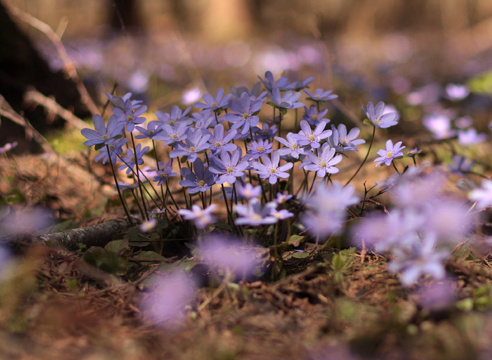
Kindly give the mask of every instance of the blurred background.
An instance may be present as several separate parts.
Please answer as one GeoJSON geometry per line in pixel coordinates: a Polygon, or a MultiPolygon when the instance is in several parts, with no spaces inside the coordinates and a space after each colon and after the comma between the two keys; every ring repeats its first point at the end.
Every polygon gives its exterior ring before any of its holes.
{"type": "MultiPolygon", "coordinates": [[[[405,105],[431,104],[442,98],[447,83],[467,84],[477,97],[470,103],[479,118],[489,119],[489,100],[492,87],[492,77],[488,71],[492,66],[492,2],[488,0],[414,0],[410,1],[376,0],[186,0],[1,0],[7,8],[16,7],[48,24],[61,37],[71,60],[80,73],[97,104],[101,106],[106,100],[104,94],[117,86],[118,95],[130,91],[153,107],[161,109],[176,104],[186,106],[194,103],[206,92],[215,93],[218,88],[243,85],[251,86],[269,69],[276,76],[283,74],[296,81],[313,75],[316,79],[310,88],[333,89],[347,106],[360,110],[360,104],[369,101],[389,101],[401,106],[404,98],[405,105]]],[[[55,48],[45,35],[15,16],[10,17],[33,42],[54,73],[66,66],[60,59],[55,48]]]]}

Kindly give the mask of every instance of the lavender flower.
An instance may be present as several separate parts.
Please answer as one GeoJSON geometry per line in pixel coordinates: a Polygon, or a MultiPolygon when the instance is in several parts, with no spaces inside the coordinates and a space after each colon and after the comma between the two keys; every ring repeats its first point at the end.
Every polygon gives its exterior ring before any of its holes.
{"type": "Polygon", "coordinates": [[[288,139],[284,139],[280,137],[275,137],[276,140],[285,146],[285,147],[278,149],[277,151],[281,156],[288,155],[292,156],[293,158],[298,159],[300,155],[304,155],[305,153],[304,148],[299,145],[298,142],[293,133],[288,133],[286,137],[288,139]]]}
{"type": "Polygon", "coordinates": [[[257,198],[261,195],[262,189],[261,191],[261,186],[254,186],[248,183],[244,185],[240,183],[238,183],[237,187],[237,191],[241,198],[248,200],[250,200],[253,198],[257,198]]]}
{"type": "Polygon", "coordinates": [[[96,156],[95,161],[97,162],[102,159],[102,164],[106,164],[110,157],[113,165],[117,163],[117,156],[123,152],[123,145],[127,143],[127,138],[122,138],[116,139],[114,138],[112,142],[105,146],[99,149],[100,153],[96,156]],[[109,147],[109,152],[107,151],[109,147]]]}
{"type": "Polygon", "coordinates": [[[305,105],[301,102],[296,101],[300,98],[301,94],[302,93],[298,92],[288,91],[283,94],[280,93],[280,89],[276,86],[269,95],[271,99],[274,106],[280,109],[292,109],[299,108],[305,105]]]}
{"type": "Polygon", "coordinates": [[[237,147],[236,145],[229,142],[234,138],[238,131],[233,129],[228,131],[224,135],[224,126],[221,124],[219,124],[214,127],[213,136],[209,140],[211,150],[214,155],[218,155],[222,151],[234,151],[237,147]]]}
{"type": "Polygon", "coordinates": [[[456,132],[453,130],[451,130],[451,120],[448,116],[440,114],[431,114],[433,115],[428,115],[423,118],[423,124],[428,130],[434,134],[434,139],[444,139],[452,137],[456,135],[456,132]]]}
{"type": "Polygon", "coordinates": [[[263,179],[268,178],[270,184],[275,184],[279,178],[288,178],[290,173],[286,172],[293,167],[293,163],[287,163],[283,165],[279,166],[280,157],[278,152],[272,152],[271,159],[265,155],[260,156],[263,163],[257,162],[253,163],[253,167],[256,169],[255,173],[259,174],[259,177],[263,179]]]}
{"type": "Polygon", "coordinates": [[[360,129],[358,127],[352,128],[347,135],[347,127],[343,124],[339,124],[337,129],[339,138],[339,143],[341,146],[343,151],[357,151],[357,146],[366,142],[362,139],[357,139],[360,133],[360,129]]]}
{"type": "Polygon", "coordinates": [[[169,155],[172,159],[181,156],[187,156],[189,162],[193,162],[197,159],[198,153],[206,150],[209,148],[209,144],[207,142],[210,135],[203,135],[200,130],[195,130],[193,131],[189,130],[187,138],[184,139],[185,143],[179,142],[175,144],[176,147],[170,151],[169,155]]]}
{"type": "Polygon", "coordinates": [[[335,181],[330,187],[325,184],[318,184],[315,189],[314,193],[309,197],[305,198],[302,202],[307,205],[308,210],[301,218],[302,223],[308,228],[310,233],[314,235],[326,236],[334,232],[339,230],[346,216],[346,208],[359,202],[359,199],[354,195],[355,189],[352,185],[344,187],[338,182],[335,181]]]}
{"type": "Polygon", "coordinates": [[[458,143],[463,146],[468,146],[480,143],[485,141],[487,137],[486,134],[482,133],[477,133],[477,130],[474,128],[470,128],[470,129],[458,131],[458,143]]]}
{"type": "Polygon", "coordinates": [[[305,113],[302,118],[309,123],[311,125],[315,126],[321,122],[329,123],[331,121],[328,119],[323,117],[328,113],[328,109],[325,109],[318,112],[317,108],[315,105],[311,105],[309,109],[305,106],[304,105],[305,113]]]}
{"type": "Polygon", "coordinates": [[[176,142],[183,141],[186,137],[186,133],[189,126],[185,123],[182,122],[174,126],[167,124],[162,125],[162,129],[163,131],[158,134],[154,136],[154,140],[163,141],[163,145],[170,145],[176,142]]]}
{"type": "Polygon", "coordinates": [[[19,142],[15,141],[11,143],[6,143],[4,146],[0,148],[0,153],[5,153],[11,150],[17,146],[19,142]]]}
{"type": "Polygon", "coordinates": [[[181,168],[181,175],[185,178],[178,183],[184,187],[189,187],[188,192],[191,194],[208,191],[215,182],[215,175],[207,168],[205,168],[203,163],[201,159],[197,158],[194,163],[194,173],[188,168],[181,168]]]}
{"type": "Polygon", "coordinates": [[[216,218],[212,214],[218,205],[213,204],[208,207],[204,209],[197,205],[193,205],[191,210],[184,209],[180,209],[178,212],[185,220],[189,220],[193,221],[196,227],[202,229],[215,222],[216,218]]]}
{"type": "Polygon", "coordinates": [[[424,275],[429,275],[437,280],[441,280],[445,278],[445,270],[443,262],[449,255],[448,251],[436,249],[436,239],[432,234],[428,234],[421,242],[415,244],[411,247],[402,249],[398,248],[394,249],[394,253],[395,259],[388,264],[388,271],[394,273],[400,273],[400,280],[403,285],[408,287],[414,284],[424,275]]]}
{"type": "Polygon", "coordinates": [[[480,187],[470,192],[468,196],[470,200],[477,202],[477,208],[481,209],[489,207],[492,207],[492,180],[484,180],[480,187]]]}
{"type": "Polygon", "coordinates": [[[309,145],[312,149],[316,149],[320,147],[320,142],[324,139],[328,138],[332,134],[332,130],[324,130],[327,124],[324,122],[319,123],[313,131],[308,122],[303,119],[300,123],[301,130],[297,134],[293,134],[293,138],[296,139],[301,146],[305,146],[309,145]]]}
{"type": "Polygon", "coordinates": [[[251,246],[244,245],[239,239],[214,236],[205,239],[198,249],[203,259],[210,267],[219,269],[223,271],[242,276],[246,276],[250,275],[254,272],[257,263],[254,250],[251,246]]]}
{"type": "Polygon", "coordinates": [[[54,224],[54,218],[53,214],[50,210],[40,207],[31,207],[15,211],[11,208],[7,207],[0,207],[1,218],[0,225],[0,237],[24,234],[22,235],[33,234],[38,231],[45,229],[54,224]]]}
{"type": "Polygon", "coordinates": [[[157,117],[162,123],[171,125],[172,126],[176,125],[177,123],[184,122],[191,123],[191,120],[189,120],[189,113],[192,107],[188,107],[184,112],[181,108],[175,105],[171,108],[171,113],[165,113],[161,111],[157,111],[156,114],[157,117]]]}
{"type": "Polygon", "coordinates": [[[451,83],[446,85],[445,89],[446,97],[451,100],[453,101],[457,101],[465,99],[469,94],[470,93],[470,89],[465,85],[453,84],[451,83]]]}
{"type": "Polygon", "coordinates": [[[416,292],[419,304],[424,308],[431,311],[442,311],[452,304],[457,298],[457,285],[450,278],[445,278],[438,281],[433,281],[429,284],[420,287],[416,292]]]}
{"type": "Polygon", "coordinates": [[[232,113],[224,114],[224,119],[232,123],[232,129],[237,129],[241,128],[241,133],[244,134],[248,133],[250,128],[256,126],[259,122],[259,118],[256,114],[258,113],[262,106],[263,102],[259,100],[252,101],[249,95],[245,91],[239,99],[231,99],[229,102],[229,107],[232,113]]]}
{"type": "Polygon", "coordinates": [[[144,147],[142,150],[141,145],[142,144],[137,144],[136,149],[135,147],[136,153],[134,153],[132,149],[128,148],[126,152],[127,156],[122,157],[122,161],[125,163],[117,169],[120,171],[126,168],[126,174],[130,174],[137,163],[139,165],[143,164],[144,160],[143,159],[143,155],[151,148],[148,146],[144,147]]]}
{"type": "Polygon", "coordinates": [[[217,112],[222,110],[228,107],[228,103],[232,96],[231,94],[224,95],[224,89],[222,88],[217,91],[214,99],[209,93],[203,95],[203,99],[205,103],[201,103],[199,102],[194,104],[195,107],[205,110],[217,112]]]}
{"type": "Polygon", "coordinates": [[[384,102],[379,102],[374,109],[373,102],[368,102],[367,108],[362,106],[365,113],[370,122],[377,128],[387,128],[395,125],[399,122],[397,121],[398,115],[395,113],[385,113],[384,110],[385,105],[384,102]]]}
{"type": "Polygon", "coordinates": [[[150,220],[147,220],[143,222],[139,225],[139,229],[144,232],[149,232],[155,228],[157,224],[157,222],[155,218],[151,218],[150,220]]]}
{"type": "Polygon", "coordinates": [[[163,182],[167,181],[170,177],[178,176],[176,172],[174,174],[172,164],[172,160],[170,160],[166,163],[159,162],[159,166],[160,170],[155,169],[154,171],[153,178],[153,182],[157,182],[157,186],[161,186],[163,182]]]}
{"type": "Polygon", "coordinates": [[[270,71],[266,71],[268,72],[265,72],[265,79],[262,79],[259,75],[258,77],[268,91],[272,91],[274,88],[278,88],[280,90],[288,90],[289,88],[290,83],[287,77],[282,77],[275,81],[273,75],[270,71]]]}
{"type": "Polygon", "coordinates": [[[314,94],[308,91],[309,90],[304,90],[304,92],[308,95],[307,99],[318,102],[324,102],[332,100],[339,97],[337,96],[339,95],[332,94],[332,91],[325,91],[322,89],[317,89],[314,93],[314,94]]]}
{"type": "Polygon", "coordinates": [[[277,132],[277,128],[276,125],[272,125],[271,128],[268,124],[264,123],[263,123],[261,128],[260,129],[257,125],[253,128],[253,132],[257,135],[254,136],[255,139],[269,139],[274,138],[277,132]]]}
{"type": "Polygon", "coordinates": [[[261,204],[258,199],[253,198],[245,205],[239,204],[235,206],[235,212],[240,216],[235,220],[235,224],[240,225],[248,225],[252,226],[265,225],[273,224],[277,222],[276,218],[270,215],[270,208],[266,207],[262,208],[261,204]]]}
{"type": "Polygon", "coordinates": [[[215,174],[219,175],[217,182],[218,184],[222,184],[227,181],[230,185],[235,184],[236,178],[244,176],[244,171],[249,165],[248,161],[240,161],[242,156],[242,152],[240,148],[238,148],[232,153],[232,157],[228,152],[222,150],[220,158],[214,157],[214,165],[210,166],[210,171],[215,174]]]}
{"type": "Polygon", "coordinates": [[[307,87],[308,87],[309,84],[313,82],[314,78],[315,77],[309,77],[304,80],[293,82],[289,85],[288,84],[288,89],[290,90],[299,91],[307,87]]]}
{"type": "Polygon", "coordinates": [[[155,139],[156,136],[163,131],[162,127],[160,127],[161,124],[157,121],[152,121],[147,124],[147,129],[139,126],[134,127],[142,134],[134,136],[137,139],[144,139],[146,138],[155,139]]]}
{"type": "Polygon", "coordinates": [[[307,152],[307,158],[302,165],[302,167],[309,171],[317,171],[317,177],[323,177],[327,174],[334,174],[339,172],[339,169],[334,166],[339,163],[342,159],[342,155],[338,155],[334,156],[336,151],[334,148],[330,148],[329,144],[325,144],[322,148],[318,155],[316,155],[312,152],[307,152]]]}
{"type": "Polygon", "coordinates": [[[386,149],[381,149],[376,153],[381,156],[373,161],[376,162],[376,167],[384,163],[384,164],[388,166],[392,163],[393,159],[404,156],[401,150],[405,148],[405,146],[401,146],[402,142],[401,141],[397,142],[394,146],[391,140],[387,140],[386,145],[386,149]]]}
{"type": "Polygon", "coordinates": [[[252,101],[259,100],[262,102],[264,102],[266,98],[267,92],[265,91],[261,91],[261,82],[257,82],[250,91],[245,87],[240,87],[236,88],[232,86],[230,88],[232,94],[236,99],[240,99],[240,98],[243,93],[249,94],[248,95],[252,101]]]}
{"type": "Polygon", "coordinates": [[[175,271],[164,276],[154,276],[151,280],[153,284],[150,292],[142,301],[141,306],[145,313],[149,314],[151,321],[157,324],[167,326],[179,326],[185,319],[183,312],[184,308],[192,302],[195,296],[195,283],[184,271],[175,271]]]}
{"type": "Polygon", "coordinates": [[[100,115],[96,114],[93,117],[93,122],[95,130],[85,128],[81,130],[81,134],[89,140],[84,142],[84,145],[88,146],[97,145],[101,144],[108,145],[113,142],[115,137],[121,134],[124,126],[121,123],[120,124],[115,116],[111,116],[106,127],[104,119],[100,115]]]}
{"type": "Polygon", "coordinates": [[[148,107],[144,105],[141,106],[137,103],[129,99],[124,101],[122,105],[114,108],[113,113],[116,118],[117,122],[125,126],[127,131],[132,132],[136,124],[140,124],[144,123],[146,119],[140,115],[144,114],[148,107]]]}
{"type": "Polygon", "coordinates": [[[262,140],[260,139],[256,141],[251,141],[251,142],[247,147],[248,152],[247,153],[248,156],[253,159],[256,159],[263,155],[273,152],[273,144],[268,142],[267,140],[262,140]]]}

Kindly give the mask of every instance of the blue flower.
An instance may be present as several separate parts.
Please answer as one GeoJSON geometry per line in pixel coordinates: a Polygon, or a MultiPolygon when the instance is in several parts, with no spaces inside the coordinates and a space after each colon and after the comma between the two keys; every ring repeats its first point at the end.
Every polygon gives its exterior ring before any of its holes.
{"type": "Polygon", "coordinates": [[[296,91],[299,91],[305,88],[311,83],[313,82],[314,78],[315,77],[309,77],[304,80],[297,81],[292,83],[289,86],[288,84],[288,89],[296,91]]]}
{"type": "Polygon", "coordinates": [[[254,141],[247,145],[247,151],[248,149],[247,155],[251,159],[256,159],[265,154],[269,153],[273,151],[273,144],[268,142],[267,140],[263,140],[259,139],[260,140],[254,141]]]}
{"type": "Polygon", "coordinates": [[[293,163],[287,163],[283,165],[279,166],[280,157],[278,152],[272,152],[271,159],[266,155],[262,155],[261,158],[263,164],[259,162],[254,162],[252,166],[256,169],[255,173],[259,175],[260,178],[264,179],[268,178],[270,184],[275,184],[280,177],[284,179],[289,177],[289,173],[287,171],[293,167],[293,163]]]}
{"type": "Polygon", "coordinates": [[[229,141],[233,140],[237,133],[237,130],[233,129],[229,130],[225,135],[224,132],[224,126],[221,124],[214,126],[213,137],[209,138],[210,149],[214,155],[218,155],[222,151],[233,151],[238,147],[229,141]]]}
{"type": "Polygon", "coordinates": [[[262,79],[259,75],[258,77],[268,91],[272,91],[274,88],[278,88],[280,90],[288,90],[289,88],[290,83],[287,77],[282,77],[275,81],[273,75],[270,71],[266,71],[268,72],[265,72],[265,79],[262,79]]]}
{"type": "Polygon", "coordinates": [[[262,191],[261,186],[254,186],[249,183],[244,184],[244,185],[239,182],[237,186],[237,190],[238,194],[241,198],[249,200],[253,198],[257,198],[261,195],[262,191]]]}
{"type": "Polygon", "coordinates": [[[147,124],[147,129],[139,126],[134,127],[142,134],[134,136],[137,139],[144,139],[146,138],[155,139],[156,136],[163,131],[163,130],[158,121],[152,121],[147,124]]]}
{"type": "Polygon", "coordinates": [[[254,138],[257,139],[269,139],[274,138],[276,133],[277,133],[277,129],[276,125],[272,125],[271,128],[268,124],[264,123],[263,123],[261,128],[260,129],[257,125],[253,128],[254,138]]]}
{"type": "Polygon", "coordinates": [[[195,103],[194,106],[201,109],[206,110],[218,112],[228,107],[228,103],[232,96],[231,94],[224,95],[224,89],[222,88],[217,91],[215,98],[214,98],[208,93],[203,96],[204,103],[195,103]]]}
{"type": "Polygon", "coordinates": [[[174,173],[173,170],[172,164],[172,160],[169,160],[166,164],[159,162],[159,170],[155,169],[153,170],[154,174],[153,177],[153,181],[158,183],[157,186],[161,186],[163,182],[168,180],[171,177],[177,176],[177,173],[174,173]]]}
{"type": "Polygon", "coordinates": [[[136,164],[140,165],[143,164],[144,160],[143,159],[143,155],[151,148],[148,146],[144,147],[142,150],[141,145],[142,144],[137,144],[136,149],[136,153],[134,154],[133,150],[129,148],[128,148],[126,152],[127,156],[123,156],[122,161],[125,163],[117,169],[120,171],[126,168],[126,173],[129,174],[131,173],[133,168],[136,164]]]}
{"type": "Polygon", "coordinates": [[[209,148],[209,144],[207,142],[210,135],[203,135],[200,130],[196,130],[188,132],[188,137],[184,139],[185,143],[179,142],[175,144],[177,146],[172,150],[170,151],[169,155],[172,159],[180,156],[187,156],[189,161],[193,162],[197,159],[198,153],[206,150],[209,148]]]}
{"type": "Polygon", "coordinates": [[[213,204],[203,210],[199,205],[193,205],[191,210],[184,209],[180,209],[178,212],[185,220],[189,220],[193,221],[196,227],[202,229],[216,221],[216,218],[212,214],[215,209],[216,209],[217,205],[213,204]]]}
{"type": "Polygon", "coordinates": [[[381,156],[373,161],[376,162],[376,168],[383,163],[388,166],[392,163],[393,159],[404,156],[401,150],[405,148],[405,146],[401,146],[402,141],[397,142],[394,146],[391,140],[386,141],[386,149],[381,149],[376,153],[381,156]]]}
{"type": "Polygon", "coordinates": [[[188,168],[181,168],[181,175],[185,178],[178,183],[184,187],[189,187],[188,192],[191,194],[208,191],[215,182],[216,177],[209,169],[204,167],[203,161],[199,158],[197,158],[194,163],[194,173],[188,168]]]}
{"type": "Polygon", "coordinates": [[[245,205],[239,204],[235,206],[235,212],[240,216],[235,220],[235,224],[240,225],[248,225],[253,226],[273,224],[279,221],[275,217],[270,215],[271,209],[268,207],[262,207],[260,202],[257,198],[253,198],[245,205]]]}
{"type": "Polygon", "coordinates": [[[244,171],[249,165],[248,161],[240,161],[242,153],[240,148],[237,148],[232,154],[232,155],[225,151],[222,151],[220,157],[215,157],[213,161],[213,165],[210,166],[210,171],[215,174],[219,175],[217,182],[218,184],[222,184],[227,181],[230,185],[235,184],[236,178],[244,176],[244,171]]]}
{"type": "Polygon", "coordinates": [[[183,141],[186,137],[186,133],[189,126],[185,123],[181,122],[174,126],[167,124],[162,125],[162,130],[164,130],[155,136],[154,135],[154,140],[163,141],[163,145],[170,145],[176,142],[183,141]]]}
{"type": "Polygon", "coordinates": [[[276,86],[269,95],[271,99],[274,106],[280,109],[293,109],[305,106],[302,102],[297,101],[300,97],[302,93],[298,92],[288,91],[283,94],[280,93],[280,89],[276,86]]]}
{"type": "Polygon", "coordinates": [[[356,127],[351,129],[347,135],[347,127],[343,124],[339,124],[337,130],[333,125],[332,128],[333,133],[337,132],[338,138],[337,151],[357,151],[357,146],[366,142],[362,139],[357,139],[360,133],[360,129],[356,127]]]}
{"type": "Polygon", "coordinates": [[[307,121],[310,125],[316,126],[317,125],[321,122],[329,123],[331,119],[324,118],[327,113],[328,113],[328,109],[321,110],[319,113],[315,105],[311,105],[309,109],[309,111],[306,106],[304,106],[305,112],[304,116],[303,114],[303,119],[307,121]]]}
{"type": "Polygon", "coordinates": [[[396,125],[398,122],[398,114],[393,112],[387,113],[384,112],[384,108],[385,106],[384,102],[380,102],[374,107],[373,103],[369,102],[366,109],[363,105],[362,107],[366,115],[369,120],[375,127],[380,128],[387,128],[396,125]]]}
{"type": "Polygon", "coordinates": [[[304,155],[306,153],[305,152],[304,148],[299,145],[298,141],[295,137],[293,133],[288,133],[286,137],[288,139],[284,139],[280,137],[275,137],[276,140],[285,146],[285,147],[278,149],[277,151],[281,156],[285,155],[289,155],[296,159],[298,159],[300,155],[304,155]]]}
{"type": "Polygon", "coordinates": [[[109,144],[99,149],[100,153],[96,156],[95,161],[97,162],[102,159],[102,163],[105,164],[109,160],[109,156],[111,157],[111,161],[113,165],[117,162],[117,156],[123,152],[122,148],[125,143],[126,145],[127,139],[125,138],[120,138],[118,139],[113,139],[113,141],[109,144]],[[109,149],[109,153],[108,155],[108,151],[107,146],[109,149]]]}
{"type": "Polygon", "coordinates": [[[259,101],[264,102],[266,98],[267,92],[265,91],[261,91],[261,82],[257,82],[250,91],[245,87],[240,87],[236,88],[232,86],[230,87],[231,93],[232,94],[234,98],[239,100],[242,94],[244,93],[248,94],[248,95],[252,101],[259,100],[259,101]]]}
{"type": "Polygon", "coordinates": [[[332,91],[325,91],[322,89],[317,89],[314,93],[314,94],[308,91],[309,90],[304,90],[304,92],[308,95],[307,99],[318,102],[324,102],[338,98],[338,95],[332,94],[332,91]]]}
{"type": "Polygon", "coordinates": [[[171,113],[165,113],[161,111],[156,111],[156,115],[160,122],[173,126],[180,122],[187,121],[191,122],[189,119],[189,115],[188,115],[191,109],[191,107],[189,107],[185,110],[184,111],[177,106],[175,104],[171,109],[171,113]]]}
{"type": "Polygon", "coordinates": [[[85,141],[83,145],[89,146],[103,144],[107,145],[113,142],[115,137],[122,134],[123,125],[118,123],[116,118],[111,115],[106,128],[104,119],[100,115],[96,114],[93,117],[93,122],[95,130],[85,128],[81,130],[81,134],[89,140],[85,141]]]}
{"type": "Polygon", "coordinates": [[[249,129],[254,126],[258,125],[259,121],[259,117],[256,115],[260,110],[262,106],[263,102],[259,100],[252,101],[249,95],[245,91],[241,95],[240,99],[231,99],[229,103],[229,107],[232,112],[224,116],[224,119],[232,123],[232,129],[242,128],[241,130],[242,134],[248,133],[249,129]]]}
{"type": "Polygon", "coordinates": [[[327,174],[334,174],[339,172],[339,169],[334,166],[339,163],[342,159],[342,155],[338,155],[334,156],[336,151],[335,148],[330,148],[329,144],[325,144],[321,149],[321,150],[317,156],[312,152],[307,152],[307,159],[303,162],[302,167],[309,171],[317,171],[317,177],[323,177],[327,174]]]}
{"type": "Polygon", "coordinates": [[[301,129],[298,134],[293,134],[293,138],[298,141],[299,145],[304,146],[310,145],[312,149],[316,149],[320,147],[320,142],[324,139],[328,138],[332,134],[332,130],[324,130],[327,124],[324,122],[319,123],[313,131],[310,126],[306,120],[301,120],[300,125],[301,129]]]}
{"type": "Polygon", "coordinates": [[[116,107],[113,109],[113,113],[117,120],[119,122],[125,126],[127,131],[132,132],[136,124],[140,124],[144,123],[146,119],[143,117],[139,117],[147,110],[147,106],[143,105],[140,105],[140,101],[134,101],[128,98],[127,100],[117,98],[113,97],[111,100],[116,107]]]}

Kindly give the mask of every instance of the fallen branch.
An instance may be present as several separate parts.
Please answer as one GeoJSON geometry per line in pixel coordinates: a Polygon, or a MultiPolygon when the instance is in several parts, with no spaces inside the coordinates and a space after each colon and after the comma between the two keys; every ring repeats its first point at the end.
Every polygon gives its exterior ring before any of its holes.
{"type": "Polygon", "coordinates": [[[33,238],[31,242],[40,242],[47,243],[51,245],[62,245],[68,248],[73,248],[77,246],[77,244],[83,244],[88,247],[93,246],[104,246],[111,241],[114,235],[125,231],[133,225],[125,218],[120,220],[112,220],[98,224],[92,225],[85,227],[59,232],[41,235],[33,238]]]}
{"type": "Polygon", "coordinates": [[[35,89],[31,88],[25,94],[25,101],[29,103],[34,103],[37,105],[41,105],[49,111],[59,116],[65,120],[72,125],[80,129],[88,127],[88,125],[79,118],[69,111],[60,105],[53,99],[44,95],[35,89]]]}

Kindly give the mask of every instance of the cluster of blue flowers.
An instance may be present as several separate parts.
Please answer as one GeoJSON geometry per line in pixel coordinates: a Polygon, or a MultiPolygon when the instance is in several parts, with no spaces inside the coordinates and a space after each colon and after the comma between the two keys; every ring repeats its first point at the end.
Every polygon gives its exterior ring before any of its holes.
{"type": "MultiPolygon", "coordinates": [[[[227,220],[239,235],[241,226],[275,225],[275,243],[279,221],[293,221],[298,217],[308,232],[321,241],[340,231],[347,216],[347,208],[361,203],[350,183],[367,160],[372,146],[376,129],[385,129],[398,123],[398,114],[387,110],[382,102],[375,105],[370,102],[362,108],[374,129],[366,156],[353,176],[343,185],[330,177],[339,172],[339,165],[350,151],[354,151],[366,141],[359,138],[360,128],[347,129],[345,124],[331,125],[323,104],[338,97],[331,92],[321,89],[311,92],[306,89],[313,77],[295,83],[284,77],[275,80],[270,71],[252,89],[231,87],[231,93],[227,94],[221,88],[215,95],[205,94],[202,101],[194,105],[198,112],[173,106],[169,113],[155,112],[156,119],[146,123],[146,106],[132,99],[130,94],[120,97],[108,95],[114,109],[107,123],[97,114],[93,119],[95,129],[83,129],[82,134],[88,139],[84,145],[94,146],[99,153],[95,159],[124,171],[134,180],[133,184],[115,183],[119,190],[131,190],[143,218],[148,221],[157,214],[178,213],[183,219],[191,221],[204,233],[218,219],[213,214],[217,207],[215,199],[222,196],[227,212],[227,220]],[[169,179],[178,177],[186,207],[181,209],[169,188],[169,179]],[[292,131],[282,130],[283,120],[288,111],[294,112],[295,122],[292,131]],[[155,166],[147,167],[149,160],[143,160],[149,152],[154,157],[155,166]],[[266,104],[271,106],[272,116],[260,115],[266,104]],[[301,89],[305,94],[309,107],[301,101],[301,89]],[[299,123],[297,110],[305,108],[299,123]],[[305,176],[294,176],[297,167],[305,176]],[[161,187],[160,194],[154,187],[161,187]]],[[[440,196],[440,181],[437,175],[420,175],[417,165],[400,174],[393,160],[404,156],[402,142],[387,140],[385,148],[377,152],[376,165],[394,166],[398,177],[387,180],[397,207],[387,214],[371,215],[363,219],[351,234],[358,245],[392,255],[389,270],[400,273],[403,285],[412,285],[424,274],[441,280],[445,275],[443,261],[450,256],[451,247],[470,231],[472,220],[463,204],[440,196]],[[446,225],[450,218],[457,220],[453,227],[446,225]]],[[[489,181],[469,196],[482,206],[491,206],[489,181]]],[[[415,147],[405,155],[413,157],[421,151],[415,147]]]]}

